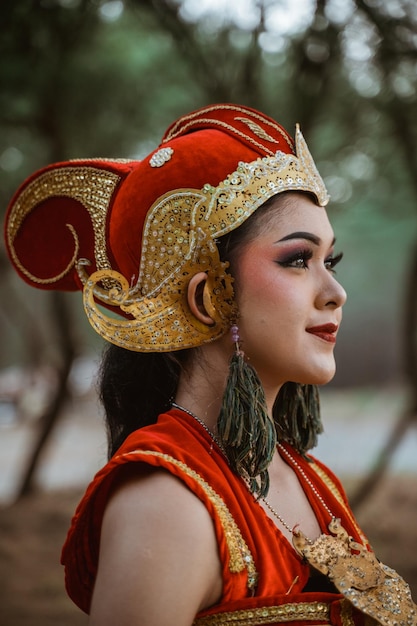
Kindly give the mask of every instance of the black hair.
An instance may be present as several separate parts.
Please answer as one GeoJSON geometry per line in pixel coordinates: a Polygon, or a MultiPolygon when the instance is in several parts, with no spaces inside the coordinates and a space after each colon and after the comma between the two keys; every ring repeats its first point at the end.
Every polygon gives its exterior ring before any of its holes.
{"type": "Polygon", "coordinates": [[[145,353],[135,352],[109,343],[105,350],[99,374],[99,395],[105,410],[109,458],[113,455],[129,434],[142,427],[152,424],[157,421],[158,415],[169,410],[171,402],[175,397],[180,375],[189,355],[189,350],[180,351],[173,353],[145,353]]]}

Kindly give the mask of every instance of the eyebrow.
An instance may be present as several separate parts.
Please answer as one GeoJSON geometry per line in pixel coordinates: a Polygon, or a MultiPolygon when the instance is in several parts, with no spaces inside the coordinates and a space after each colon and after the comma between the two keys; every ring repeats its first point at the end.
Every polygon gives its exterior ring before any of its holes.
{"type": "MultiPolygon", "coordinates": [[[[277,243],[294,239],[302,239],[310,241],[314,244],[318,246],[322,243],[322,240],[317,236],[311,233],[302,231],[297,231],[286,236],[274,243],[277,243]]],[[[331,245],[335,244],[336,239],[334,238],[331,245]]]]}

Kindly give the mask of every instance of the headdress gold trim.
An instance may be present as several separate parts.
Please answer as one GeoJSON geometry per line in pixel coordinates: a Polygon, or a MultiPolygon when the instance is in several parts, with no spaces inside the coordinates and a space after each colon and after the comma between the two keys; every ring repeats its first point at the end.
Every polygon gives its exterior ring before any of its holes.
{"type": "MultiPolygon", "coordinates": [[[[203,189],[181,189],[170,192],[159,198],[149,210],[143,231],[142,252],[137,283],[131,287],[125,277],[114,271],[103,270],[92,274],[84,284],[84,305],[91,324],[100,335],[112,343],[136,351],[168,351],[197,346],[223,335],[229,327],[233,298],[232,279],[226,271],[226,264],[220,262],[215,240],[235,229],[269,198],[284,191],[306,191],[315,195],[319,204],[324,207],[330,198],[298,126],[296,130],[296,156],[278,151],[272,156],[260,158],[250,163],[239,163],[238,168],[216,187],[206,184],[203,189]],[[207,272],[206,294],[211,294],[214,323],[212,327],[201,324],[190,312],[186,299],[187,286],[192,275],[200,271],[207,272]],[[108,316],[97,306],[95,298],[120,309],[133,319],[116,319],[108,316]]],[[[82,263],[78,263],[80,278],[85,282],[82,263]]]]}
{"type": "MultiPolygon", "coordinates": [[[[220,129],[230,131],[233,135],[238,136],[248,141],[259,148],[273,156],[274,152],[263,144],[258,143],[253,137],[238,130],[235,125],[231,125],[210,115],[211,112],[216,112],[220,109],[224,111],[231,111],[244,114],[245,118],[235,116],[235,120],[241,121],[249,126],[252,131],[259,137],[273,143],[279,143],[272,136],[268,137],[264,129],[247,118],[248,110],[242,107],[224,104],[220,106],[216,105],[205,107],[204,111],[208,118],[201,118],[201,111],[196,111],[182,117],[175,123],[172,126],[164,137],[163,143],[166,143],[178,136],[183,134],[185,130],[193,128],[196,123],[200,125],[205,122],[211,126],[218,126],[220,129]],[[248,120],[245,123],[244,119],[248,120]]],[[[253,110],[250,111],[251,118],[258,119],[263,125],[271,127],[274,131],[279,133],[292,150],[293,146],[291,139],[279,125],[274,120],[270,120],[263,115],[253,110]]]]}
{"type": "Polygon", "coordinates": [[[46,200],[59,196],[71,198],[80,202],[88,211],[94,231],[94,243],[96,264],[99,269],[111,268],[106,251],[106,219],[108,207],[115,189],[120,179],[118,175],[109,171],[87,166],[83,167],[70,165],[59,169],[48,170],[33,180],[21,193],[13,206],[8,223],[6,234],[11,257],[15,265],[29,280],[40,285],[47,285],[57,282],[72,270],[78,257],[78,238],[74,227],[70,224],[66,225],[74,237],[74,252],[70,261],[60,273],[51,277],[43,278],[34,275],[25,268],[18,257],[14,245],[14,240],[24,220],[34,207],[46,200]]]}

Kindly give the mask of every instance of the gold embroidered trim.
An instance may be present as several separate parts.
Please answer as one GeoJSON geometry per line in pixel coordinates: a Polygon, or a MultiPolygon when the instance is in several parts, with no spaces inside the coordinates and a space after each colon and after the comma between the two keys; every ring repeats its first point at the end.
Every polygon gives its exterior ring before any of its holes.
{"type": "Polygon", "coordinates": [[[252,555],[232,515],[223,500],[216,492],[199,474],[184,463],[166,454],[158,452],[144,450],[146,451],[135,451],[127,453],[121,456],[151,456],[161,458],[180,469],[185,474],[194,480],[204,491],[214,508],[223,528],[224,534],[230,557],[229,566],[230,573],[239,573],[246,569],[248,578],[247,586],[251,590],[256,588],[258,577],[252,555]]]}
{"type": "Polygon", "coordinates": [[[242,122],[247,125],[254,134],[263,139],[270,142],[278,144],[278,141],[269,135],[262,127],[257,124],[252,120],[248,118],[242,117],[235,117],[235,119],[242,122]]]}
{"type": "Polygon", "coordinates": [[[241,610],[229,612],[198,618],[193,622],[193,626],[219,626],[225,624],[233,624],[233,626],[261,626],[269,624],[286,623],[297,621],[319,621],[329,620],[330,612],[329,606],[325,603],[317,602],[303,602],[301,603],[290,603],[278,606],[265,607],[241,610]]]}
{"type": "Polygon", "coordinates": [[[37,205],[51,197],[62,196],[71,198],[80,202],[87,210],[93,226],[95,241],[95,256],[98,269],[111,268],[106,252],[106,214],[114,190],[120,179],[118,175],[109,171],[86,166],[87,167],[66,167],[48,170],[39,176],[26,187],[19,196],[11,209],[7,229],[7,234],[9,249],[13,261],[20,271],[32,281],[39,284],[50,284],[59,280],[73,268],[78,254],[78,238],[73,225],[67,224],[75,240],[75,250],[71,259],[66,268],[56,276],[46,278],[42,278],[32,275],[21,263],[14,248],[14,239],[23,221],[27,216],[37,205]]]}
{"type": "Polygon", "coordinates": [[[109,164],[113,163],[116,164],[131,164],[129,163],[137,164],[138,160],[131,159],[127,158],[114,158],[96,157],[91,158],[74,158],[69,160],[68,163],[72,163],[87,162],[85,163],[94,162],[109,164]]]}
{"type": "MultiPolygon", "coordinates": [[[[352,606],[350,602],[344,599],[341,603],[341,617],[342,625],[345,626],[355,626],[355,624],[352,615],[352,606]]],[[[371,624],[367,625],[371,626],[371,624]]]]}
{"type": "MultiPolygon", "coordinates": [[[[270,156],[273,156],[274,152],[262,144],[258,142],[250,136],[238,130],[234,127],[230,125],[223,121],[207,118],[201,118],[197,121],[200,123],[207,123],[211,125],[216,125],[223,129],[230,130],[236,135],[247,140],[258,148],[268,152],[270,156]]],[[[186,130],[187,130],[195,125],[194,121],[189,123],[182,126],[181,130],[181,134],[186,130]]],[[[166,143],[167,139],[163,141],[166,143]]]]}
{"type": "MultiPolygon", "coordinates": [[[[207,122],[211,124],[216,124],[231,131],[232,133],[244,138],[258,147],[269,152],[270,156],[274,153],[268,150],[264,145],[260,144],[250,136],[238,130],[232,126],[224,122],[209,118],[201,119],[202,111],[197,111],[183,117],[174,124],[162,143],[166,143],[193,126],[202,122],[207,122]],[[189,123],[183,124],[184,120],[188,120],[189,123]],[[180,131],[177,131],[178,127],[180,127],[180,131]]],[[[262,116],[251,110],[252,117],[259,120],[264,124],[271,127],[282,136],[291,149],[294,149],[291,140],[279,125],[270,120],[266,119],[262,116]]],[[[224,105],[220,107],[217,105],[205,108],[204,112],[208,114],[213,110],[221,109],[234,111],[248,115],[248,110],[234,105],[224,105]]]]}

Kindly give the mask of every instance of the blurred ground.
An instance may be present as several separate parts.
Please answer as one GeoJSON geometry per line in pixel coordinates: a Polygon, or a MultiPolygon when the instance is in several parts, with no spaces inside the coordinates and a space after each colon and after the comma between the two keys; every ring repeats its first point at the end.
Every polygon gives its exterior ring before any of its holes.
{"type": "MultiPolygon", "coordinates": [[[[4,419],[0,432],[0,565],[0,623],[5,626],[74,626],[87,624],[87,619],[66,597],[63,587],[63,573],[59,561],[60,551],[73,511],[89,479],[105,460],[106,450],[100,415],[93,392],[73,397],[52,436],[37,478],[38,491],[14,505],[12,501],[23,467],[24,454],[30,444],[35,426],[34,419],[16,423],[13,419],[4,419]]],[[[404,401],[403,393],[394,390],[382,391],[326,391],[322,397],[322,409],[325,426],[325,432],[315,453],[342,476],[348,492],[352,493],[365,471],[372,466],[379,448],[395,422],[404,401]]],[[[417,598],[417,433],[412,431],[395,455],[389,474],[356,515],[380,558],[401,573],[412,587],[414,598],[417,598]]]]}

